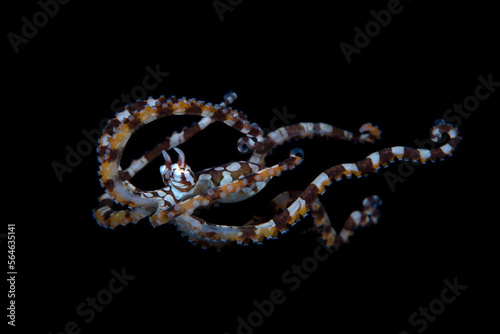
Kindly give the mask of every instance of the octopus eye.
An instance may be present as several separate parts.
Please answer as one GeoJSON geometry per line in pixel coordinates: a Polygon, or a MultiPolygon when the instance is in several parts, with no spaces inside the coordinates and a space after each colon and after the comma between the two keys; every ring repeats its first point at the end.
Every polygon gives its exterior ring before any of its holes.
{"type": "MultiPolygon", "coordinates": [[[[170,157],[166,151],[164,150],[162,150],[162,154],[165,160],[165,164],[162,167],[170,169],[170,168],[172,165],[172,161],[170,157]]],[[[162,168],[159,169],[161,170],[163,169],[162,168]]]]}
{"type": "Polygon", "coordinates": [[[187,166],[186,162],[185,155],[182,150],[178,149],[180,148],[175,147],[174,149],[178,154],[178,162],[177,164],[182,168],[186,168],[187,166]]]}

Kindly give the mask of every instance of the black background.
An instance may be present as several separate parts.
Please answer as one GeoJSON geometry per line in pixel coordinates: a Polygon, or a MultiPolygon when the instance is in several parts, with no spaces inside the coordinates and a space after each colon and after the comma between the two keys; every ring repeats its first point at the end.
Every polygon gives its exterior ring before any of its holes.
{"type": "MultiPolygon", "coordinates": [[[[148,1],[108,4],[73,1],[59,7],[59,12],[15,53],[5,37],[7,85],[4,100],[4,184],[13,197],[8,197],[6,210],[17,227],[16,331],[29,327],[38,333],[60,333],[68,322],[75,321],[83,333],[151,333],[180,332],[237,333],[237,317],[246,318],[255,308],[251,302],[265,300],[275,288],[283,291],[286,298],[254,333],[294,332],[385,333],[415,332],[407,317],[440,296],[446,278],[468,288],[425,329],[425,333],[450,333],[468,327],[482,333],[495,312],[487,302],[496,286],[491,282],[496,247],[493,230],[498,217],[489,189],[495,189],[492,135],[497,127],[492,118],[499,105],[498,89],[459,126],[463,139],[454,155],[442,162],[419,167],[392,191],[383,172],[398,173],[398,163],[371,177],[334,183],[321,198],[335,226],[339,228],[351,212],[360,208],[362,199],[376,193],[384,200],[380,225],[358,231],[351,241],[323,263],[294,291],[282,279],[282,274],[311,255],[317,244],[314,235],[300,233],[301,227],[261,246],[239,247],[218,252],[197,249],[182,238],[172,225],[154,229],[147,221],[113,231],[97,227],[90,212],[102,190],[96,174],[98,166],[94,150],[59,181],[51,165],[56,161],[65,164],[67,146],[75,149],[85,138],[81,131],[97,129],[101,119],[113,117],[112,102],[141,84],[148,66],[170,73],[149,95],[184,96],[217,103],[229,89],[239,93],[234,106],[264,128],[270,128],[274,108],[295,116],[291,122],[325,122],[354,132],[366,121],[380,126],[383,139],[374,144],[360,145],[319,139],[289,143],[276,151],[269,164],[282,160],[294,146],[303,148],[306,160],[295,170],[274,179],[262,193],[246,202],[210,209],[200,215],[212,223],[240,225],[281,190],[304,189],[320,172],[336,164],[357,161],[376,150],[397,145],[415,146],[415,139],[428,139],[428,129],[450,108],[474,93],[480,75],[500,82],[498,43],[498,20],[489,6],[425,1],[402,2],[403,10],[348,63],[339,46],[342,41],[353,45],[354,29],[374,20],[369,12],[387,8],[387,1],[322,3],[243,1],[219,17],[211,1],[156,2],[148,1]],[[136,277],[89,323],[75,311],[78,305],[107,286],[115,269],[136,277]]],[[[194,171],[247,157],[236,152],[237,133],[224,125],[213,125],[182,146],[194,171]]],[[[172,117],[142,129],[131,140],[123,159],[136,158],[171,132],[197,120],[189,117],[172,117]]],[[[23,15],[30,19],[40,8],[36,1],[24,1],[21,7],[4,10],[4,37],[10,32],[21,33],[23,15]]],[[[134,181],[141,187],[158,188],[161,184],[157,160],[134,181]]],[[[306,218],[298,225],[309,226],[312,218],[306,218]]]]}

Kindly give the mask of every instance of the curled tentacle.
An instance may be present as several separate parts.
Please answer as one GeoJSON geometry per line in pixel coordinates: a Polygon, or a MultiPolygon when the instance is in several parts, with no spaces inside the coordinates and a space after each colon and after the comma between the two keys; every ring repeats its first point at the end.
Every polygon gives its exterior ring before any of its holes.
{"type": "Polygon", "coordinates": [[[443,119],[440,119],[436,120],[435,124],[430,130],[430,137],[433,142],[437,142],[441,140],[443,136],[443,134],[447,134],[450,135],[450,139],[452,138],[456,138],[458,135],[458,130],[450,125],[448,125],[443,119]],[[451,136],[450,134],[451,131],[451,136]]]}
{"type": "Polygon", "coordinates": [[[304,151],[302,149],[298,148],[295,148],[290,151],[290,155],[299,157],[301,160],[302,158],[301,162],[304,158],[304,151]]]}
{"type": "Polygon", "coordinates": [[[379,126],[374,126],[370,123],[365,123],[360,127],[359,132],[358,138],[354,138],[354,141],[358,141],[362,143],[367,142],[372,143],[379,139],[380,139],[381,134],[381,130],[377,127],[379,126]]]}
{"type": "MultiPolygon", "coordinates": [[[[159,156],[162,151],[167,151],[183,143],[188,140],[196,134],[204,129],[215,121],[213,118],[203,117],[199,122],[195,122],[192,126],[183,128],[180,132],[174,132],[161,143],[157,144],[154,148],[148,151],[141,157],[132,161],[131,165],[128,168],[124,169],[123,176],[123,180],[129,180],[133,177],[143,168],[149,163],[159,156]]],[[[223,107],[226,107],[237,99],[237,94],[231,91],[224,95],[224,101],[218,104],[223,107]]]]}
{"type": "Polygon", "coordinates": [[[161,154],[162,151],[167,151],[185,142],[214,122],[216,122],[212,119],[203,117],[199,122],[195,122],[192,126],[183,128],[180,132],[175,132],[165,138],[163,142],[158,144],[139,158],[132,161],[129,167],[124,169],[122,176],[123,179],[128,181],[132,178],[141,170],[161,154]]]}
{"type": "Polygon", "coordinates": [[[159,99],[150,99],[127,106],[125,111],[116,114],[115,118],[109,121],[99,142],[98,157],[100,164],[99,170],[101,184],[109,195],[122,204],[130,207],[139,206],[150,206],[156,204],[154,198],[144,198],[145,191],[135,188],[127,179],[120,166],[121,157],[130,136],[143,126],[159,118],[175,115],[193,115],[205,117],[221,122],[236,129],[250,138],[255,138],[255,142],[264,142],[263,131],[250,124],[243,114],[228,108],[193,100],[160,97],[159,99]]]}
{"type": "Polygon", "coordinates": [[[237,94],[234,92],[230,91],[224,95],[223,100],[225,100],[218,105],[225,107],[231,104],[237,99],[237,94]]]}
{"type": "Polygon", "coordinates": [[[246,137],[241,137],[238,141],[237,145],[238,149],[241,153],[247,153],[247,152],[255,147],[255,142],[252,138],[246,137]]]}
{"type": "Polygon", "coordinates": [[[265,145],[265,137],[259,137],[255,138],[249,137],[241,137],[238,141],[237,145],[239,152],[243,153],[247,153],[250,150],[257,151],[262,149],[265,145]]]}
{"type": "MultiPolygon", "coordinates": [[[[174,223],[184,236],[188,237],[189,241],[204,248],[214,248],[218,250],[227,245],[237,244],[242,245],[247,245],[251,242],[259,244],[268,239],[274,239],[281,233],[288,231],[286,230],[280,231],[277,226],[274,220],[269,220],[262,222],[259,217],[242,226],[234,226],[211,224],[197,217],[183,214],[173,220],[174,223]]],[[[382,201],[376,196],[371,196],[363,199],[363,210],[359,211],[354,211],[347,219],[341,231],[337,234],[331,225],[325,210],[323,206],[317,200],[311,209],[315,227],[311,228],[310,231],[318,232],[325,241],[326,246],[338,249],[343,243],[348,243],[349,239],[357,228],[376,224],[380,215],[378,208],[382,201]]],[[[294,191],[290,192],[285,192],[277,196],[273,200],[273,210],[281,209],[298,197],[299,191],[294,191]]]]}
{"type": "Polygon", "coordinates": [[[267,141],[258,149],[254,149],[254,152],[248,161],[265,165],[265,160],[266,156],[272,153],[273,149],[281,145],[294,139],[300,139],[316,137],[320,137],[331,138],[337,140],[345,140],[357,143],[371,143],[380,138],[381,132],[378,127],[368,123],[362,125],[358,133],[353,133],[330,125],[325,123],[303,123],[305,122],[282,127],[267,134],[267,141]]]}
{"type": "Polygon", "coordinates": [[[373,153],[364,159],[355,163],[347,163],[334,166],[321,173],[287,209],[273,219],[279,230],[283,231],[287,229],[289,225],[293,225],[303,216],[309,211],[319,195],[323,193],[332,182],[341,180],[343,176],[348,177],[354,176],[359,177],[364,176],[370,173],[375,173],[382,166],[386,166],[391,163],[394,159],[401,160],[409,160],[425,162],[440,159],[450,155],[456,147],[461,138],[458,135],[458,130],[449,124],[439,124],[431,129],[431,132],[436,138],[443,134],[447,134],[449,138],[448,142],[439,147],[430,150],[424,149],[416,149],[407,147],[399,146],[384,149],[373,153]]]}
{"type": "Polygon", "coordinates": [[[378,196],[375,195],[368,197],[363,200],[363,211],[354,211],[345,222],[343,227],[340,232],[336,234],[332,244],[327,243],[327,245],[337,249],[343,244],[349,242],[349,238],[354,234],[355,230],[359,227],[363,227],[371,225],[377,223],[380,216],[379,208],[382,202],[378,196]]]}
{"type": "MultiPolygon", "coordinates": [[[[380,130],[370,123],[362,124],[358,135],[321,123],[301,123],[281,128],[270,133],[267,141],[258,125],[250,124],[243,114],[225,107],[231,102],[231,96],[225,96],[225,102],[214,106],[193,100],[179,99],[151,99],[128,106],[124,112],[118,113],[105,129],[98,148],[100,167],[101,183],[107,192],[99,198],[99,204],[94,210],[94,215],[100,225],[113,228],[120,224],[134,223],[148,216],[155,227],[171,221],[194,243],[218,248],[229,243],[247,244],[251,241],[259,242],[285,232],[308,213],[312,212],[316,227],[320,231],[328,246],[336,248],[347,241],[357,227],[376,223],[379,217],[378,207],[381,202],[376,195],[363,200],[363,211],[353,212],[338,235],[334,231],[318,198],[332,182],[353,176],[359,177],[375,172],[395,160],[409,160],[423,162],[440,160],[452,154],[460,140],[457,129],[439,119],[430,132],[432,142],[439,142],[446,133],[448,141],[435,149],[418,149],[400,146],[391,147],[373,153],[358,162],[341,164],[329,168],[316,177],[303,192],[291,194],[287,197],[276,197],[275,209],[283,210],[271,219],[257,217],[244,226],[213,225],[191,215],[195,209],[205,207],[228,200],[234,202],[245,199],[261,190],[275,176],[300,164],[304,156],[302,149],[291,150],[288,160],[271,167],[260,166],[252,173],[218,186],[182,201],[169,202],[169,194],[160,190],[155,193],[140,191],[127,181],[131,177],[121,171],[120,159],[128,139],[140,127],[158,118],[173,115],[196,115],[205,117],[207,125],[218,120],[246,135],[238,140],[238,149],[242,152],[255,150],[250,162],[261,162],[273,148],[291,139],[318,136],[361,142],[372,142],[380,137],[380,130]],[[127,210],[116,211],[112,209],[113,200],[129,206],[127,210]],[[156,197],[161,197],[172,206],[161,206],[156,197]]],[[[182,151],[175,149],[179,155],[179,166],[185,165],[185,157],[182,151]]],[[[144,162],[131,169],[135,172],[144,166],[144,162]]],[[[223,173],[236,170],[227,168],[223,173]]],[[[167,162],[171,158],[165,155],[167,162]]],[[[240,165],[234,162],[233,167],[240,165]]],[[[159,155],[161,150],[154,153],[159,155]]]]}
{"type": "Polygon", "coordinates": [[[374,195],[373,196],[367,197],[363,200],[363,210],[352,212],[345,222],[339,234],[337,233],[331,224],[330,220],[323,205],[317,200],[313,204],[311,210],[315,226],[307,231],[313,231],[320,234],[327,246],[337,249],[344,243],[348,243],[350,238],[358,227],[364,227],[377,223],[380,216],[380,213],[378,209],[382,202],[378,196],[374,195]]]}
{"type": "MultiPolygon", "coordinates": [[[[399,146],[389,148],[373,153],[366,158],[356,163],[342,164],[331,167],[319,175],[295,200],[291,202],[285,210],[272,219],[254,226],[242,226],[247,230],[238,230],[238,227],[205,224],[200,226],[200,231],[209,239],[212,234],[219,240],[227,240],[241,242],[242,235],[251,240],[261,241],[262,238],[269,238],[275,236],[279,232],[284,233],[311,210],[317,199],[333,181],[341,180],[343,176],[360,176],[376,172],[380,166],[386,166],[395,159],[408,159],[424,161],[432,161],[451,154],[460,140],[457,129],[448,124],[438,124],[430,131],[437,137],[441,134],[448,134],[449,139],[447,143],[437,148],[429,150],[417,149],[399,146]]],[[[339,234],[341,239],[335,238],[334,246],[346,242],[354,227],[360,224],[376,223],[379,216],[377,208],[381,201],[376,197],[370,197],[363,202],[365,218],[361,215],[355,214],[345,227],[345,231],[339,234]],[[360,223],[352,225],[354,220],[360,223]]]]}

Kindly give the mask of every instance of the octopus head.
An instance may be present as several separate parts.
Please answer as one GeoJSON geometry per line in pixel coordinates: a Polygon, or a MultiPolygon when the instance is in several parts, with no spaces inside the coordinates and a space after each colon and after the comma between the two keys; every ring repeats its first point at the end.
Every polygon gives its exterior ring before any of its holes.
{"type": "Polygon", "coordinates": [[[191,168],[186,164],[185,155],[181,149],[174,148],[178,155],[178,162],[173,164],[170,157],[167,152],[163,151],[162,152],[165,159],[165,164],[160,167],[160,172],[162,176],[163,180],[166,185],[176,189],[181,192],[186,192],[190,190],[194,187],[195,183],[195,175],[191,168]]]}

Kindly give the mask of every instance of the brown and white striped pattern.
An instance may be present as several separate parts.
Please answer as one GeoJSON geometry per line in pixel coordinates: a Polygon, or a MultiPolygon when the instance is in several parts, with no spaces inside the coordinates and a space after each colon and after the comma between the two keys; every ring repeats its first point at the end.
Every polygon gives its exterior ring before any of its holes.
{"type": "MultiPolygon", "coordinates": [[[[233,226],[210,224],[195,216],[183,214],[179,216],[174,220],[177,227],[181,232],[183,236],[186,236],[190,242],[203,248],[213,248],[219,250],[225,246],[236,245],[246,245],[252,242],[256,244],[261,244],[264,240],[277,238],[280,234],[287,231],[279,231],[276,226],[273,220],[261,221],[261,217],[255,217],[246,224],[242,226],[233,226]]],[[[364,199],[363,204],[363,210],[353,212],[346,221],[341,231],[337,234],[331,225],[325,209],[318,200],[311,209],[311,214],[313,218],[315,226],[309,230],[319,234],[324,239],[327,246],[337,249],[343,244],[349,242],[349,237],[353,235],[355,230],[359,227],[364,227],[372,224],[376,224],[380,215],[378,208],[381,203],[380,199],[376,196],[372,196],[364,199]]],[[[272,199],[270,214],[276,213],[278,209],[282,209],[288,205],[301,192],[295,191],[286,191],[272,199]]]]}
{"type": "MultiPolygon", "coordinates": [[[[211,124],[215,122],[215,119],[204,117],[198,122],[194,123],[191,127],[182,129],[181,132],[175,132],[165,138],[163,142],[158,144],[152,149],[146,152],[144,155],[137,159],[133,160],[130,166],[123,171],[123,180],[129,180],[143,168],[160,155],[162,151],[167,151],[185,142],[194,136],[194,135],[203,130],[211,124]]],[[[224,95],[224,101],[218,105],[222,107],[227,107],[237,99],[237,94],[233,92],[230,92],[224,95]]]]}
{"type": "Polygon", "coordinates": [[[166,137],[164,141],[158,144],[152,149],[139,158],[132,161],[129,167],[124,170],[123,175],[123,180],[129,180],[133,177],[148,164],[160,155],[163,150],[167,151],[185,142],[214,122],[214,120],[210,118],[203,118],[198,122],[193,124],[191,127],[182,129],[181,132],[175,132],[170,136],[166,137]]]}
{"type": "MultiPolygon", "coordinates": [[[[155,227],[166,223],[180,215],[186,213],[190,216],[195,209],[208,207],[216,203],[224,202],[228,202],[232,203],[244,200],[253,196],[265,187],[274,176],[278,176],[284,171],[290,170],[296,167],[302,160],[302,158],[291,153],[290,158],[274,166],[260,169],[254,173],[250,173],[243,177],[227,177],[231,180],[228,183],[216,182],[217,187],[211,188],[204,193],[190,198],[175,205],[162,208],[154,215],[150,217],[151,222],[155,227]]],[[[237,172],[242,166],[238,166],[233,172],[237,172]]],[[[229,164],[226,168],[226,170],[232,166],[229,164]]],[[[208,175],[207,173],[202,175],[208,175]]]]}
{"type": "Polygon", "coordinates": [[[374,195],[366,198],[363,201],[363,211],[353,211],[345,222],[343,227],[339,233],[336,232],[331,223],[324,207],[319,200],[312,204],[311,213],[313,217],[315,226],[309,230],[319,233],[324,240],[327,246],[337,249],[344,243],[348,243],[350,238],[358,227],[364,227],[377,223],[380,216],[378,208],[382,203],[378,196],[374,195]]]}
{"type": "MultiPolygon", "coordinates": [[[[150,212],[152,207],[158,208],[160,201],[154,196],[147,196],[157,191],[144,191],[136,188],[128,180],[132,177],[165,149],[174,147],[187,140],[210,124],[215,121],[223,122],[239,131],[247,137],[253,138],[257,148],[265,141],[263,133],[259,127],[248,122],[245,115],[232,109],[225,107],[236,98],[236,94],[232,93],[225,96],[225,101],[219,105],[214,105],[192,99],[188,100],[184,98],[178,99],[174,97],[168,98],[150,99],[127,106],[124,111],[117,113],[114,119],[110,120],[104,130],[97,149],[98,154],[100,182],[106,191],[113,200],[130,208],[141,207],[147,207],[150,212]],[[203,117],[201,121],[179,133],[175,133],[140,158],[133,161],[130,167],[123,172],[120,165],[121,156],[131,135],[141,127],[157,119],[173,115],[195,115],[203,117]]],[[[94,211],[94,215],[101,226],[110,226],[122,219],[125,213],[112,210],[110,205],[103,205],[101,201],[94,211]]],[[[135,214],[141,210],[129,210],[126,214],[128,218],[123,220],[124,223],[139,220],[142,214],[135,214]]],[[[110,202],[106,199],[102,199],[105,203],[110,202]]]]}
{"type": "Polygon", "coordinates": [[[335,127],[325,123],[300,123],[282,127],[269,133],[268,133],[266,142],[263,148],[253,153],[249,160],[251,162],[265,164],[265,157],[273,152],[271,151],[278,146],[295,139],[301,139],[317,137],[331,138],[337,140],[345,140],[357,143],[372,143],[380,138],[381,131],[370,123],[363,124],[360,128],[359,133],[355,133],[335,127]]]}
{"type": "MultiPolygon", "coordinates": [[[[263,145],[265,140],[262,130],[257,126],[251,125],[243,114],[232,109],[208,104],[194,100],[178,99],[174,97],[167,99],[163,97],[156,100],[150,99],[127,106],[125,111],[118,113],[114,119],[110,120],[103,133],[98,150],[98,156],[100,164],[99,173],[101,177],[101,183],[106,190],[114,199],[122,204],[132,207],[139,205],[152,205],[152,200],[146,200],[135,194],[139,191],[126,180],[132,176],[124,174],[119,164],[122,153],[130,136],[141,127],[159,118],[174,115],[193,115],[205,117],[227,124],[253,140],[257,144],[263,145]]],[[[146,157],[146,159],[140,160],[132,167],[132,174],[143,166],[152,157],[146,157]]],[[[159,148],[150,155],[158,155],[159,148]]]]}
{"type": "Polygon", "coordinates": [[[378,207],[381,201],[375,195],[363,201],[363,210],[352,213],[338,234],[334,231],[324,207],[317,198],[332,182],[353,176],[360,177],[374,172],[396,160],[407,160],[424,162],[441,160],[452,153],[460,140],[457,129],[440,121],[431,130],[431,139],[436,142],[446,133],[449,141],[439,147],[431,150],[396,146],[378,151],[357,162],[336,165],[319,174],[303,192],[283,192],[271,201],[271,214],[255,217],[243,226],[233,226],[210,224],[192,215],[195,209],[209,207],[216,203],[241,201],[253,196],[266,186],[274,176],[279,176],[281,172],[292,169],[303,160],[295,149],[288,159],[272,167],[265,167],[264,161],[274,148],[292,139],[309,138],[316,136],[360,142],[373,142],[380,137],[380,130],[369,123],[363,125],[357,134],[322,123],[301,123],[284,127],[269,133],[266,139],[258,125],[249,123],[245,115],[227,107],[236,97],[236,93],[226,95],[222,104],[212,105],[201,101],[171,98],[150,99],[128,106],[109,122],[103,133],[98,150],[100,182],[107,192],[99,198],[99,204],[94,210],[94,216],[100,225],[113,228],[149,217],[154,226],[172,222],[190,241],[203,247],[214,247],[218,249],[227,244],[247,244],[251,242],[259,243],[285,232],[310,212],[314,221],[313,231],[320,233],[328,246],[336,248],[347,242],[357,227],[376,223],[379,217],[378,207]],[[192,186],[181,195],[172,191],[175,184],[168,183],[165,188],[149,191],[137,189],[129,181],[132,177],[164,150],[175,147],[216,121],[222,122],[245,135],[237,143],[241,152],[250,148],[255,151],[248,162],[233,162],[192,174],[192,186]],[[121,170],[120,159],[128,139],[139,128],[159,118],[174,115],[199,115],[203,119],[191,127],[174,134],[132,163],[125,171],[121,170]],[[115,201],[127,206],[128,210],[113,210],[111,204],[115,201]]]}
{"type": "Polygon", "coordinates": [[[444,134],[448,134],[449,138],[447,143],[437,148],[430,150],[425,150],[399,146],[388,148],[372,153],[364,159],[355,163],[347,163],[334,166],[326,170],[318,176],[292,204],[283,212],[273,219],[277,227],[281,231],[287,229],[289,225],[295,224],[300,217],[305,215],[320,194],[334,181],[338,181],[345,177],[349,177],[354,176],[359,177],[376,172],[381,166],[386,166],[395,160],[403,160],[419,161],[423,162],[441,160],[447,155],[451,155],[460,140],[457,129],[448,124],[438,124],[430,130],[433,135],[432,139],[436,141],[444,134]]]}
{"type": "MultiPolygon", "coordinates": [[[[207,246],[220,247],[221,242],[247,243],[251,241],[258,243],[265,239],[276,237],[280,233],[284,233],[309,212],[321,212],[317,198],[332,182],[341,180],[343,176],[348,177],[354,176],[359,177],[376,172],[381,166],[386,166],[395,160],[408,160],[425,162],[440,160],[454,151],[460,139],[457,129],[447,124],[439,124],[431,129],[431,138],[436,142],[444,133],[449,136],[449,141],[436,149],[428,150],[397,146],[374,152],[364,159],[358,162],[337,165],[328,169],[322,173],[294,200],[288,206],[281,214],[267,221],[256,224],[254,220],[250,225],[238,227],[203,223],[192,225],[204,241],[203,245],[207,246]]],[[[379,215],[376,209],[380,203],[376,196],[365,199],[363,212],[353,212],[338,235],[325,227],[329,221],[316,213],[315,222],[322,227],[316,231],[322,231],[322,235],[329,246],[337,248],[343,243],[347,243],[355,228],[377,222],[379,215]]],[[[182,229],[184,235],[192,235],[193,231],[182,229]]],[[[197,237],[191,236],[190,240],[197,239],[197,237]]]]}

